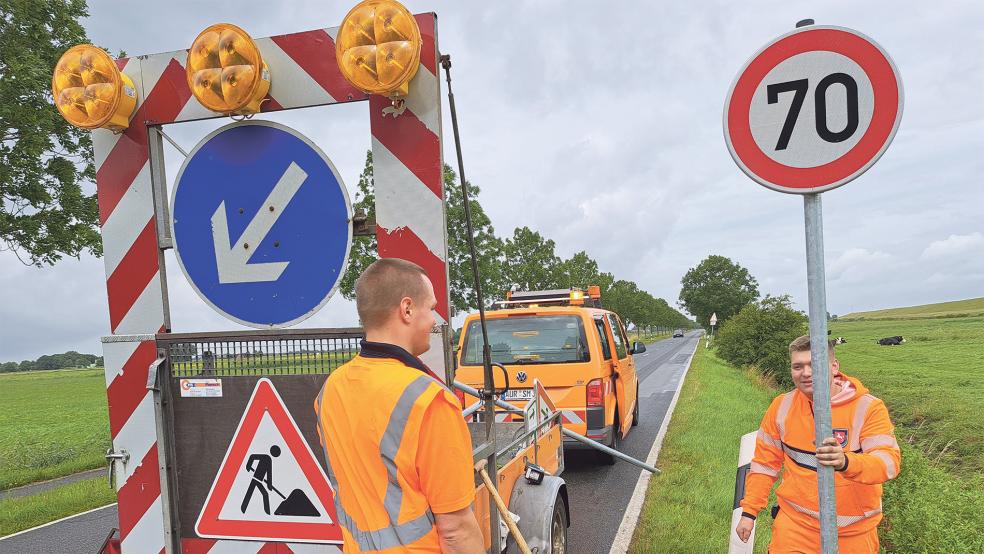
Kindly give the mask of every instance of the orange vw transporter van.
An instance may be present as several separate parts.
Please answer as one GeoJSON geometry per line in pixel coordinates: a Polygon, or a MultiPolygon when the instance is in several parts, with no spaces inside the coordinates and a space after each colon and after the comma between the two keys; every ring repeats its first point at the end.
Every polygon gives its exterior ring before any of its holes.
{"type": "MultiPolygon", "coordinates": [[[[632,355],[646,351],[639,341],[630,346],[618,314],[601,308],[599,287],[589,287],[587,293],[577,289],[507,293],[506,300],[497,302],[486,315],[492,362],[502,364],[508,372],[509,389],[502,394],[502,399],[518,407],[525,405],[534,396],[533,381],[538,380],[563,416],[563,426],[615,449],[639,420],[638,380],[632,355]]],[[[482,336],[478,314],[467,316],[462,329],[457,360],[456,379],[475,388],[481,388],[483,383],[482,352],[482,336]]],[[[478,400],[474,397],[458,392],[464,409],[478,400]]],[[[497,368],[494,372],[497,389],[505,386],[505,379],[497,368]]],[[[581,448],[582,443],[565,437],[565,447],[581,448]]],[[[498,417],[516,419],[523,417],[503,412],[498,417]]],[[[612,464],[614,458],[603,454],[602,460],[612,464]]]]}

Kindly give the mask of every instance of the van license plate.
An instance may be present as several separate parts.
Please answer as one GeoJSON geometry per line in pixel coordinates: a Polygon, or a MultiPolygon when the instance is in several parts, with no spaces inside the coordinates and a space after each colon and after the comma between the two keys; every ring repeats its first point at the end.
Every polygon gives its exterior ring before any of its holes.
{"type": "Polygon", "coordinates": [[[503,394],[502,399],[506,401],[532,400],[534,396],[534,392],[533,389],[510,389],[503,394]]]}

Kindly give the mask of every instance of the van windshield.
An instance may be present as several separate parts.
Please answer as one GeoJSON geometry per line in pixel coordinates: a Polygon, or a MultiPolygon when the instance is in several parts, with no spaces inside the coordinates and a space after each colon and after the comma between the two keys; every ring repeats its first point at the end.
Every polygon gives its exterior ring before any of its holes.
{"type": "MultiPolygon", "coordinates": [[[[541,364],[586,362],[590,359],[584,327],[579,316],[546,316],[532,315],[492,319],[487,319],[487,324],[492,361],[503,364],[541,364]]],[[[467,326],[461,359],[463,365],[482,365],[482,335],[479,321],[475,320],[467,326]]]]}

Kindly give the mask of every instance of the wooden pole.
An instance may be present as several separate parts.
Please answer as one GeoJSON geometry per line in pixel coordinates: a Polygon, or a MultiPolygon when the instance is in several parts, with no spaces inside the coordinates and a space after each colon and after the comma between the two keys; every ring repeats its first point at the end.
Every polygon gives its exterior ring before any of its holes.
{"type": "Polygon", "coordinates": [[[478,471],[486,487],[493,499],[499,512],[504,520],[510,532],[513,536],[522,554],[532,554],[526,542],[511,516],[504,502],[498,493],[486,469],[487,465],[487,461],[483,458],[475,466],[476,471],[478,471]]]}

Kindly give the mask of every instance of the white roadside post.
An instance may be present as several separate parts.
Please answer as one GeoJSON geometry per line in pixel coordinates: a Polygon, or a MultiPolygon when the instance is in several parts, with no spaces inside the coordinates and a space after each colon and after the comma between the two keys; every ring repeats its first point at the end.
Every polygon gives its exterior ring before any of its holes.
{"type": "Polygon", "coordinates": [[[747,541],[743,541],[738,537],[736,529],[741,519],[743,511],[740,505],[745,493],[745,479],[749,471],[754,454],[757,431],[745,434],[741,439],[736,478],[736,484],[730,533],[728,554],[744,554],[753,552],[756,526],[753,526],[747,541]]]}
{"type": "MultiPolygon", "coordinates": [[[[811,350],[814,386],[815,445],[832,435],[827,333],[821,193],[851,181],[872,166],[885,151],[899,127],[903,105],[902,81],[890,57],[878,44],[858,32],[840,27],[813,25],[813,20],[802,20],[795,30],[770,42],[745,63],[728,92],[723,116],[724,136],[733,160],[751,179],[774,191],[804,195],[804,208],[811,350]]],[[[818,466],[818,484],[821,549],[824,554],[837,553],[836,509],[833,468],[818,466]]]]}

